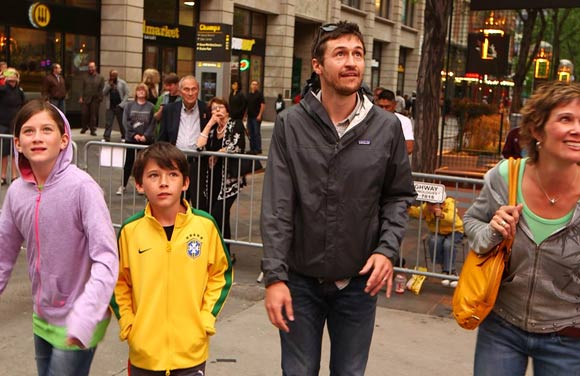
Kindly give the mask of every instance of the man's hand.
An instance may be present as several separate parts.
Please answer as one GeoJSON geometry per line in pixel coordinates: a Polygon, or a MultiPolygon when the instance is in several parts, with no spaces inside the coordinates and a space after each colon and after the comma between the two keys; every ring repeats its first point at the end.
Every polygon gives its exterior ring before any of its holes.
{"type": "Polygon", "coordinates": [[[374,253],[369,258],[364,266],[359,272],[360,275],[364,275],[369,273],[372,269],[372,272],[367,282],[365,292],[370,294],[371,296],[375,296],[386,283],[387,287],[386,294],[387,299],[391,297],[393,270],[393,266],[390,260],[382,254],[374,253]]]}
{"type": "Polygon", "coordinates": [[[281,281],[271,285],[266,288],[265,306],[268,314],[269,319],[274,326],[288,333],[289,329],[286,318],[290,321],[294,321],[291,294],[285,282],[281,281]]]}

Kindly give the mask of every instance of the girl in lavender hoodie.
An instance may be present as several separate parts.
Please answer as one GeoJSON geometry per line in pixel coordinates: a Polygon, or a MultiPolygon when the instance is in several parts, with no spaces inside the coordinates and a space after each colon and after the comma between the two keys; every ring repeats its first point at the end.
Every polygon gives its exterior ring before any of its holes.
{"type": "Polygon", "coordinates": [[[64,115],[54,106],[40,100],[31,100],[17,114],[14,121],[14,140],[20,177],[9,187],[0,215],[0,295],[5,288],[23,242],[25,242],[34,303],[33,312],[33,329],[38,375],[88,375],[97,344],[104,336],[110,315],[107,309],[118,275],[118,260],[115,234],[101,189],[91,177],[71,163],[73,154],[70,135],[70,126],[64,115]]]}

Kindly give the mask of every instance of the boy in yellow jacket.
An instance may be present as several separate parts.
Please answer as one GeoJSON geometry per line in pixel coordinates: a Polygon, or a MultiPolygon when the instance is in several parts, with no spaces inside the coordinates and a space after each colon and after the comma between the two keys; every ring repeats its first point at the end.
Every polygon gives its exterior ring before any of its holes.
{"type": "MultiPolygon", "coordinates": [[[[435,261],[441,266],[443,274],[449,274],[456,275],[455,265],[456,251],[463,238],[463,223],[456,206],[455,200],[451,197],[447,197],[443,203],[422,203],[421,208],[412,205],[409,209],[409,216],[418,218],[421,212],[430,232],[428,242],[428,246],[431,259],[433,259],[435,253],[435,261]]],[[[441,283],[445,286],[456,287],[458,282],[447,279],[443,279],[441,283]]]]}
{"type": "Polygon", "coordinates": [[[164,374],[203,375],[208,354],[209,337],[215,333],[215,321],[232,286],[233,272],[229,255],[215,221],[209,214],[192,208],[182,197],[182,193],[187,191],[189,184],[189,168],[184,154],[172,144],[160,142],[149,147],[139,154],[133,172],[138,191],[145,194],[149,200],[145,210],[127,219],[120,231],[118,241],[120,258],[119,275],[112,303],[112,307],[119,321],[121,340],[128,340],[131,376],[164,374]]]}

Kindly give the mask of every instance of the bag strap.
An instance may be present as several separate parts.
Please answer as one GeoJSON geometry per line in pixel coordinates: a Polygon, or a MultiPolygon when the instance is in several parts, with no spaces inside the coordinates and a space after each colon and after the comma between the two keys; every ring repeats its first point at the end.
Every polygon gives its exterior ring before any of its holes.
{"type": "MultiPolygon", "coordinates": [[[[519,170],[521,159],[519,158],[515,159],[511,156],[508,160],[508,205],[512,206],[517,204],[517,200],[518,182],[519,174],[519,170]]],[[[505,247],[504,260],[507,263],[511,254],[511,247],[513,243],[513,238],[504,240],[505,247]]]]}
{"type": "Polygon", "coordinates": [[[512,206],[516,205],[517,197],[518,184],[519,170],[521,159],[519,158],[515,159],[511,156],[508,160],[508,205],[512,206]]]}

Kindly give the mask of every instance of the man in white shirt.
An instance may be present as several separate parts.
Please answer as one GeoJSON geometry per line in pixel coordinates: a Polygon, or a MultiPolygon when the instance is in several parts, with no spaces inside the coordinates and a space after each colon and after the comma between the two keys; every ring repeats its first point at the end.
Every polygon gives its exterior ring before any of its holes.
{"type": "Polygon", "coordinates": [[[413,125],[411,119],[395,111],[397,104],[394,93],[389,90],[383,90],[379,95],[378,99],[375,104],[382,108],[395,114],[399,120],[401,124],[403,131],[408,153],[410,155],[412,154],[414,146],[414,142],[413,125]]]}

